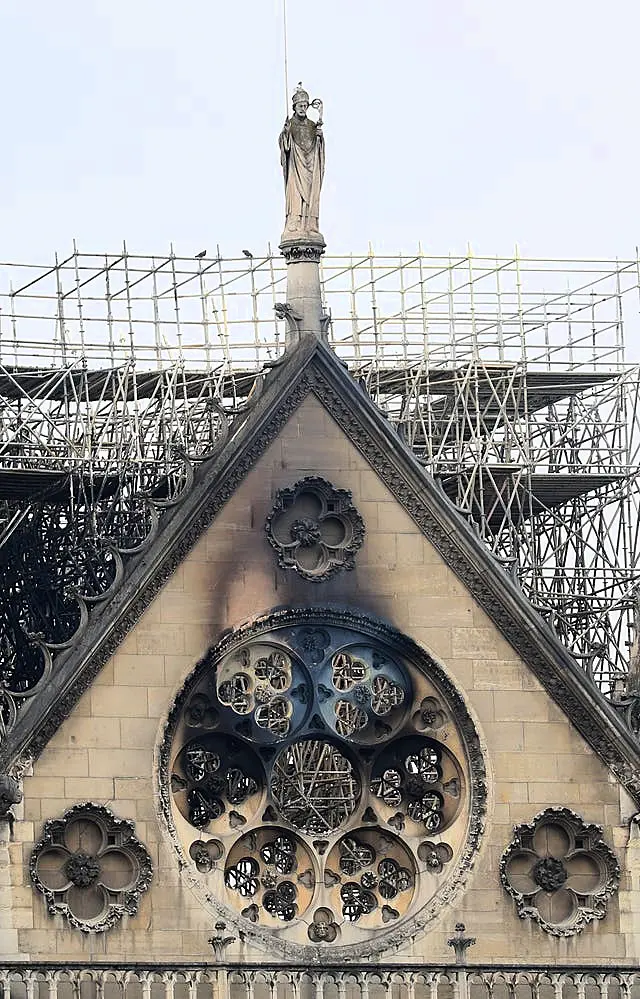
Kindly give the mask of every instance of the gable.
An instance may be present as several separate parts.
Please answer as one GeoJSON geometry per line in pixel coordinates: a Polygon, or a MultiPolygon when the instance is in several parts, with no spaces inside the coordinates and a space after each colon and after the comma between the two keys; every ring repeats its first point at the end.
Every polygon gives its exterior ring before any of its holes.
{"type": "MultiPolygon", "coordinates": [[[[123,587],[103,613],[95,616],[77,647],[60,656],[61,667],[55,671],[46,696],[28,704],[3,750],[6,761],[29,746],[37,753],[143,609],[245,477],[254,475],[259,460],[301,403],[312,392],[343,433],[355,453],[365,457],[366,468],[356,470],[375,497],[382,488],[398,500],[411,521],[418,526],[499,629],[529,665],[542,684],[632,794],[640,801],[639,752],[634,740],[615,713],[479,541],[463,519],[443,495],[328,349],[310,337],[276,367],[252,407],[232,430],[228,444],[199,470],[193,490],[165,520],[152,549],[133,558],[123,587]]],[[[300,470],[319,472],[326,466],[326,440],[317,434],[317,445],[302,440],[299,435],[280,455],[279,482],[299,459],[300,470]]],[[[341,463],[356,461],[336,454],[328,463],[339,472],[341,463]]],[[[280,581],[279,603],[286,595],[287,583],[280,581]]],[[[394,541],[396,556],[404,550],[394,541]]]]}
{"type": "MultiPolygon", "coordinates": [[[[172,845],[157,823],[155,757],[168,707],[197,661],[224,631],[275,606],[338,605],[384,619],[428,651],[452,679],[475,719],[488,771],[489,802],[487,827],[465,892],[455,897],[455,920],[484,920],[474,960],[512,960],[520,921],[498,881],[497,860],[511,838],[513,824],[528,820],[543,807],[561,804],[604,826],[607,839],[621,846],[624,828],[619,789],[605,765],[561,710],[474,597],[313,392],[303,400],[172,575],[165,582],[119,648],[48,743],[25,782],[25,822],[18,835],[25,860],[43,822],[81,800],[102,800],[121,816],[135,821],[138,835],[153,855],[158,876],[130,927],[112,930],[105,945],[61,933],[56,939],[60,960],[106,952],[111,960],[125,959],[131,947],[132,933],[140,933],[139,946],[166,959],[209,956],[206,938],[212,920],[195,897],[184,891],[172,845]],[[354,570],[314,584],[280,568],[263,530],[275,493],[311,472],[327,477],[337,488],[349,489],[367,530],[354,570]]],[[[50,953],[52,935],[45,911],[37,898],[25,906],[20,933],[20,951],[34,955],[50,953]]],[[[625,943],[616,903],[612,903],[605,932],[598,934],[598,955],[624,956],[625,943]]],[[[425,942],[408,943],[403,953],[408,961],[428,952],[432,961],[449,957],[441,924],[429,927],[425,942]]],[[[528,939],[529,960],[544,963],[553,953],[549,939],[540,933],[528,939]]],[[[574,941],[574,956],[588,961],[593,943],[585,934],[574,941]]]]}

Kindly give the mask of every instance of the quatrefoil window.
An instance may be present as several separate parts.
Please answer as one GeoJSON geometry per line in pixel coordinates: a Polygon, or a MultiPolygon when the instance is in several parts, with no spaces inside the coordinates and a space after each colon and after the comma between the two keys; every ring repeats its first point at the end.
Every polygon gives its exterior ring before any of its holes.
{"type": "Polygon", "coordinates": [[[149,887],[152,871],[151,859],[145,848],[135,837],[133,824],[117,818],[104,806],[87,803],[73,807],[60,819],[47,821],[42,838],[31,855],[30,871],[34,887],[44,894],[50,914],[63,914],[72,925],[86,932],[100,932],[109,928],[126,913],[136,914],[139,895],[149,887]]]}
{"type": "Polygon", "coordinates": [[[337,489],[324,479],[308,476],[290,488],[280,490],[265,526],[269,541],[278,553],[279,564],[286,569],[293,569],[305,578],[314,581],[323,581],[342,569],[353,569],[355,562],[355,555],[364,540],[364,523],[351,501],[351,494],[345,490],[337,489]]]}
{"type": "Polygon", "coordinates": [[[617,889],[620,873],[616,858],[603,839],[600,826],[586,823],[574,812],[560,807],[548,809],[538,814],[531,823],[516,826],[514,839],[503,855],[500,870],[503,886],[515,900],[520,918],[532,918],[546,931],[556,936],[569,936],[580,932],[588,922],[605,917],[608,899],[617,889]]]}

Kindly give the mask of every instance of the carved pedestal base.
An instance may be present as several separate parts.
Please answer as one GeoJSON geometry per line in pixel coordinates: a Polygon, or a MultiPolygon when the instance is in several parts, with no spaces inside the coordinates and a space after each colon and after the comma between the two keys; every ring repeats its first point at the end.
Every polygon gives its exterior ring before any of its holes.
{"type": "Polygon", "coordinates": [[[287,263],[287,289],[286,304],[277,307],[287,320],[287,330],[284,338],[287,347],[297,342],[301,336],[310,334],[320,337],[326,336],[329,318],[325,313],[322,303],[319,270],[319,262],[325,250],[325,241],[320,233],[308,233],[298,235],[285,231],[279,247],[287,263]]]}

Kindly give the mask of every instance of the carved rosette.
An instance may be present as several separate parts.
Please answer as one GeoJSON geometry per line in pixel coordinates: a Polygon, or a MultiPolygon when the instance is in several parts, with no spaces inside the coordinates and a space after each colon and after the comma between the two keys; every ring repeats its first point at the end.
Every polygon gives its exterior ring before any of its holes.
{"type": "Polygon", "coordinates": [[[602,838],[602,827],[585,823],[579,815],[567,808],[554,807],[541,812],[530,823],[515,826],[514,839],[501,858],[500,875],[503,886],[516,902],[519,917],[533,919],[547,932],[555,936],[572,936],[583,930],[588,923],[606,916],[608,899],[617,891],[621,872],[614,854],[602,838]]]}
{"type": "Polygon", "coordinates": [[[159,788],[167,830],[182,859],[185,876],[207,909],[257,944],[297,960],[359,960],[415,937],[454,897],[471,867],[481,835],[485,797],[484,767],[477,735],[460,696],[437,664],[405,637],[366,616],[333,608],[299,608],[273,613],[226,636],[193,671],[171,710],[160,751],[159,788]]]}
{"type": "Polygon", "coordinates": [[[88,802],[72,807],[61,819],[49,820],[45,825],[42,837],[33,850],[30,861],[30,873],[34,887],[45,896],[49,913],[64,915],[71,925],[85,932],[95,933],[107,931],[125,914],[135,915],[139,897],[150,886],[152,875],[152,862],[147,850],[136,837],[132,823],[118,818],[105,806],[88,802]]]}
{"type": "Polygon", "coordinates": [[[268,539],[278,554],[279,564],[286,569],[292,569],[306,579],[317,582],[324,581],[343,569],[354,569],[356,554],[363,542],[365,533],[364,522],[352,503],[351,492],[337,488],[320,477],[306,477],[291,487],[279,491],[265,526],[268,539]]]}

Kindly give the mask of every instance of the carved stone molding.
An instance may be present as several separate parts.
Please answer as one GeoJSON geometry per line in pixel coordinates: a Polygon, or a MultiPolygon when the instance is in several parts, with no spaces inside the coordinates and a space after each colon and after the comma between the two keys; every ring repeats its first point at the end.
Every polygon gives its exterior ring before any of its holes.
{"type": "Polygon", "coordinates": [[[149,888],[152,876],[152,862],[147,850],[136,837],[133,823],[118,818],[105,806],[89,802],[75,806],[66,812],[61,819],[49,820],[45,825],[42,837],[36,845],[30,858],[30,873],[34,887],[44,895],[49,913],[64,915],[71,925],[87,933],[103,932],[111,928],[123,915],[136,913],[140,895],[149,888]]]}
{"type": "Polygon", "coordinates": [[[323,243],[319,242],[304,241],[296,242],[283,242],[280,245],[281,252],[287,263],[301,261],[301,260],[319,262],[325,251],[325,247],[323,243]]]}
{"type": "Polygon", "coordinates": [[[513,840],[503,855],[500,865],[500,875],[503,886],[516,902],[519,917],[533,919],[547,932],[555,936],[567,937],[580,933],[589,922],[606,917],[608,899],[617,891],[620,877],[620,869],[614,854],[602,838],[601,826],[586,823],[579,815],[567,808],[553,807],[541,812],[530,822],[515,827],[513,840]]]}
{"type": "Polygon", "coordinates": [[[304,578],[316,582],[325,581],[342,569],[349,570],[355,567],[355,555],[363,543],[365,531],[364,522],[351,501],[351,492],[337,488],[321,477],[306,477],[291,487],[279,490],[274,505],[265,525],[268,539],[278,554],[278,561],[282,568],[294,570],[304,578]]]}

